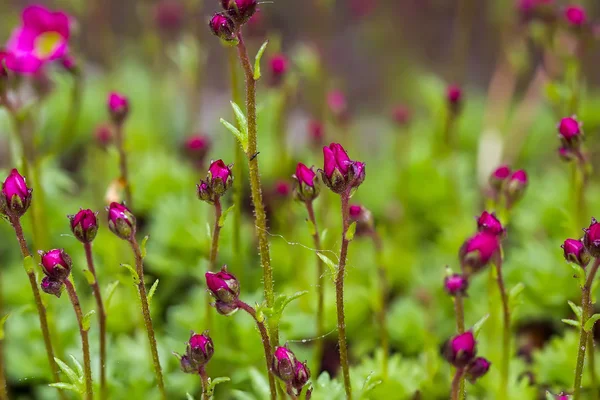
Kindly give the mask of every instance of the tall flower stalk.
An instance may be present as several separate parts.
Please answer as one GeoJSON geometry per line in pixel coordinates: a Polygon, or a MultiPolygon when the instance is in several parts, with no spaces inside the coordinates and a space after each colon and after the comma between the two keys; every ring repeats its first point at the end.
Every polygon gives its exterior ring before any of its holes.
{"type": "Polygon", "coordinates": [[[144,281],[144,267],[143,265],[144,255],[140,246],[135,236],[137,230],[135,217],[127,207],[121,204],[113,202],[107,209],[108,213],[108,224],[111,231],[120,238],[129,242],[135,257],[135,275],[134,279],[138,289],[144,323],[147,333],[157,383],[162,399],[167,399],[163,378],[162,370],[158,353],[155,333],[151,317],[146,289],[144,281]]]}
{"type": "Polygon", "coordinates": [[[127,154],[124,142],[124,125],[129,113],[129,99],[122,94],[114,92],[109,95],[108,102],[108,110],[113,123],[115,134],[117,150],[119,154],[119,161],[120,181],[125,193],[125,200],[128,206],[132,208],[132,195],[128,169],[127,154]]]}
{"type": "Polygon", "coordinates": [[[81,210],[75,215],[69,216],[71,229],[74,235],[83,245],[86,257],[86,260],[90,277],[88,281],[92,288],[94,297],[96,302],[99,328],[100,332],[99,336],[100,346],[100,395],[101,399],[106,399],[106,312],[102,297],[101,292],[96,273],[92,251],[92,243],[97,233],[98,227],[97,214],[87,208],[86,210],[81,210]]]}
{"type": "Polygon", "coordinates": [[[335,280],[338,338],[339,352],[343,375],[345,391],[348,399],[352,399],[352,392],[349,369],[344,308],[344,281],[349,242],[353,239],[356,226],[350,232],[349,200],[352,194],[365,179],[365,163],[351,160],[342,146],[336,142],[327,147],[323,147],[324,161],[324,168],[320,170],[323,182],[335,193],[340,194],[342,225],[342,240],[337,272],[335,280]]]}
{"type": "MultiPolygon", "coordinates": [[[[30,206],[32,198],[32,190],[27,185],[23,176],[21,176],[17,170],[13,169],[10,174],[3,183],[0,195],[0,212],[6,215],[15,232],[20,248],[23,259],[24,267],[30,282],[40,322],[41,329],[48,360],[52,374],[53,381],[56,383],[60,382],[58,366],[55,360],[55,355],[52,344],[47,318],[46,309],[42,302],[38,287],[37,279],[34,271],[32,255],[29,250],[23,232],[20,219],[30,206]]],[[[62,399],[66,399],[65,394],[59,390],[59,394],[62,399]]]]}

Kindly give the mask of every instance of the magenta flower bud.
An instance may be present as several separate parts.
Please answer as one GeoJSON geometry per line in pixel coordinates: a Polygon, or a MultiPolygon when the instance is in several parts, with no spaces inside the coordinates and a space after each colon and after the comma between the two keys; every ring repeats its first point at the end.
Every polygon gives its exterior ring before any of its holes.
{"type": "Polygon", "coordinates": [[[294,370],[294,376],[292,382],[292,387],[299,393],[309,380],[311,376],[311,374],[306,362],[303,363],[297,360],[296,359],[294,370]]]}
{"type": "Polygon", "coordinates": [[[394,122],[399,126],[406,126],[410,121],[412,116],[412,112],[407,106],[401,105],[397,105],[392,111],[392,117],[394,122]]]}
{"type": "Polygon", "coordinates": [[[570,400],[571,398],[571,396],[563,392],[555,396],[556,400],[570,400]]]}
{"type": "Polygon", "coordinates": [[[111,231],[123,240],[130,240],[135,235],[136,229],[136,218],[125,205],[113,201],[108,208],[107,206],[108,216],[108,224],[111,231]]]}
{"type": "Polygon", "coordinates": [[[463,97],[462,89],[457,85],[450,85],[447,89],[446,95],[449,108],[452,113],[457,113],[462,105],[463,97]]]}
{"type": "Polygon", "coordinates": [[[461,368],[467,366],[474,358],[476,354],[476,342],[472,331],[468,331],[454,337],[447,343],[444,355],[447,361],[456,367],[461,368]]]}
{"type": "Polygon", "coordinates": [[[24,177],[19,173],[17,169],[12,169],[10,173],[3,183],[2,188],[2,194],[0,197],[0,212],[17,217],[22,216],[30,206],[32,197],[32,189],[28,188],[24,177]]]}
{"type": "Polygon", "coordinates": [[[75,215],[69,215],[71,230],[76,238],[83,243],[91,243],[96,236],[98,228],[97,215],[98,214],[88,209],[82,209],[75,215]]]}
{"type": "Polygon", "coordinates": [[[290,382],[294,379],[295,375],[296,365],[296,359],[294,353],[287,346],[280,346],[276,347],[273,354],[272,369],[273,373],[284,382],[290,382]]]}
{"type": "Polygon", "coordinates": [[[459,258],[464,272],[467,276],[471,274],[479,271],[491,261],[493,257],[497,255],[500,249],[500,245],[499,238],[495,235],[484,232],[479,232],[464,242],[459,251],[459,258]]]}
{"type": "Polygon", "coordinates": [[[576,117],[567,117],[562,119],[558,125],[558,129],[561,139],[566,144],[572,145],[573,144],[578,144],[583,136],[582,125],[581,123],[577,121],[576,117]]]}
{"type": "Polygon", "coordinates": [[[68,278],[72,267],[72,261],[69,255],[62,249],[54,249],[47,252],[39,251],[41,257],[41,261],[40,265],[45,275],[55,281],[61,282],[68,278]]]}
{"type": "Polygon", "coordinates": [[[116,124],[120,124],[124,122],[128,115],[129,111],[129,101],[127,97],[117,92],[111,92],[108,97],[108,110],[112,120],[116,124]]]}
{"type": "Polygon", "coordinates": [[[233,304],[237,302],[240,291],[240,286],[236,277],[228,272],[226,266],[223,266],[220,272],[215,273],[210,271],[206,272],[205,276],[207,287],[211,295],[217,300],[226,304],[233,304]]]}
{"type": "Polygon", "coordinates": [[[318,147],[322,146],[324,138],[324,125],[320,121],[316,120],[311,120],[308,124],[308,135],[310,142],[313,146],[318,147]]]}
{"type": "Polygon", "coordinates": [[[375,231],[375,227],[373,216],[370,210],[363,206],[358,204],[354,204],[349,206],[349,216],[351,221],[356,222],[355,236],[367,236],[373,234],[375,231]]]}
{"type": "Polygon", "coordinates": [[[528,178],[526,172],[523,170],[514,171],[508,180],[504,189],[509,205],[510,205],[522,198],[528,184],[528,178]]]}
{"type": "Polygon", "coordinates": [[[50,276],[45,276],[42,280],[40,286],[43,292],[53,295],[60,298],[64,285],[61,281],[55,280],[49,277],[50,276]]]}
{"type": "Polygon", "coordinates": [[[458,274],[453,274],[446,277],[444,281],[444,287],[446,291],[450,296],[465,295],[469,285],[468,280],[465,276],[458,274]]]}
{"type": "Polygon", "coordinates": [[[340,194],[350,188],[356,188],[364,181],[365,175],[365,164],[361,162],[350,160],[344,148],[339,143],[333,143],[328,146],[323,148],[324,162],[324,168],[320,170],[323,181],[333,192],[340,194]]]}
{"type": "Polygon", "coordinates": [[[183,27],[186,11],[183,3],[175,0],[162,0],[154,7],[154,21],[159,30],[165,35],[170,36],[175,36],[180,33],[183,27]]]}
{"type": "Polygon", "coordinates": [[[571,239],[566,239],[561,247],[564,252],[564,257],[566,261],[576,264],[584,268],[588,265],[591,259],[590,254],[581,240],[571,239]]]}
{"type": "Polygon", "coordinates": [[[257,9],[257,0],[221,0],[221,4],[223,8],[234,21],[239,25],[243,24],[249,20],[253,16],[257,9]]]}
{"type": "Polygon", "coordinates": [[[584,229],[585,234],[584,235],[583,242],[586,248],[592,257],[600,257],[600,223],[594,218],[592,218],[590,226],[586,229],[584,229]]]}
{"type": "Polygon", "coordinates": [[[489,178],[489,183],[491,187],[497,190],[500,190],[509,177],[511,173],[509,166],[505,165],[501,165],[493,171],[489,178]]]}
{"type": "Polygon", "coordinates": [[[586,24],[587,20],[586,10],[582,6],[572,5],[566,7],[564,11],[564,17],[567,23],[571,26],[575,28],[579,28],[586,24]]]}
{"type": "Polygon", "coordinates": [[[485,232],[493,235],[500,236],[504,234],[505,230],[501,223],[494,213],[489,213],[485,210],[477,220],[478,230],[480,232],[485,232]]]}
{"type": "Polygon", "coordinates": [[[212,162],[209,168],[206,180],[197,185],[199,199],[212,204],[230,188],[233,182],[232,165],[225,165],[222,160],[218,160],[212,162]]]}
{"type": "Polygon", "coordinates": [[[279,197],[284,199],[289,197],[291,193],[292,189],[291,184],[288,182],[284,180],[280,180],[275,183],[274,190],[275,194],[279,197]]]}
{"type": "Polygon", "coordinates": [[[345,95],[342,91],[338,90],[334,90],[329,92],[327,96],[327,104],[330,110],[334,117],[338,118],[341,122],[345,122],[348,118],[348,107],[347,100],[345,95]]]}
{"type": "Polygon", "coordinates": [[[224,13],[218,13],[213,16],[209,22],[209,27],[212,33],[216,36],[220,38],[224,43],[231,44],[236,43],[237,41],[235,29],[235,24],[233,20],[228,16],[224,13]]]}
{"type": "Polygon", "coordinates": [[[295,198],[299,201],[305,202],[314,200],[319,195],[319,187],[316,183],[316,174],[313,170],[302,163],[298,163],[295,174],[292,177],[297,181],[294,190],[295,194],[295,198]]]}
{"type": "Polygon", "coordinates": [[[184,143],[184,151],[188,158],[195,163],[196,166],[201,167],[204,163],[207,155],[211,147],[210,139],[206,136],[200,134],[196,134],[186,139],[184,143]]]}
{"type": "Polygon", "coordinates": [[[196,370],[205,365],[210,360],[214,353],[214,347],[213,342],[208,334],[208,330],[200,334],[195,334],[193,333],[188,342],[186,352],[187,357],[196,370]]]}
{"type": "Polygon", "coordinates": [[[287,58],[282,54],[275,54],[270,58],[269,62],[269,66],[272,79],[272,83],[276,85],[280,83],[287,72],[289,63],[287,58]]]}
{"type": "Polygon", "coordinates": [[[113,136],[112,127],[107,123],[102,123],[95,128],[94,134],[94,138],[96,142],[100,148],[105,149],[111,144],[113,140],[113,136]]]}
{"type": "Polygon", "coordinates": [[[488,371],[491,365],[491,363],[486,359],[482,357],[476,357],[468,366],[466,372],[466,376],[470,383],[474,383],[480,378],[484,376],[488,371]]]}

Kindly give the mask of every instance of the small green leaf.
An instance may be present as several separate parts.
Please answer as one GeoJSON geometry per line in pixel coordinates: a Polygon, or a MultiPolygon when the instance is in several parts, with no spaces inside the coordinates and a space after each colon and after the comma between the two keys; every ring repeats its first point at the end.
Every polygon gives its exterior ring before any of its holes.
{"type": "Polygon", "coordinates": [[[209,397],[213,396],[215,387],[219,384],[230,381],[230,377],[218,377],[213,379],[209,378],[209,380],[207,390],[207,394],[209,397]]]}
{"type": "Polygon", "coordinates": [[[570,319],[562,319],[561,321],[566,324],[579,328],[580,326],[580,325],[579,321],[577,321],[570,319]]]}
{"type": "Polygon", "coordinates": [[[47,386],[63,390],[69,390],[75,392],[80,393],[80,391],[75,385],[61,382],[57,383],[52,383],[47,386]]]}
{"type": "Polygon", "coordinates": [[[324,243],[326,240],[328,232],[328,230],[326,227],[321,233],[320,238],[322,243],[324,243]]]}
{"type": "Polygon", "coordinates": [[[331,273],[334,274],[336,273],[338,267],[337,266],[332,260],[320,252],[317,252],[318,257],[329,267],[331,273]]]}
{"type": "Polygon", "coordinates": [[[91,321],[90,323],[91,316],[95,314],[95,310],[91,310],[83,316],[82,324],[85,331],[88,331],[90,328],[91,321]]]}
{"type": "Polygon", "coordinates": [[[230,103],[234,112],[239,129],[240,127],[240,132],[247,137],[248,133],[248,123],[247,118],[243,111],[239,106],[238,104],[232,101],[230,101],[230,103]]]}
{"type": "Polygon", "coordinates": [[[310,235],[313,236],[316,234],[316,229],[315,225],[311,220],[307,218],[306,221],[306,222],[308,226],[310,235]]]}
{"type": "Polygon", "coordinates": [[[587,320],[584,326],[584,330],[589,333],[590,332],[591,332],[595,323],[599,320],[600,320],[600,314],[594,314],[587,320]]]}
{"type": "Polygon", "coordinates": [[[151,304],[152,300],[153,297],[156,291],[159,281],[159,279],[157,279],[153,284],[150,289],[148,293],[148,303],[151,304]]]}
{"type": "Polygon", "coordinates": [[[221,124],[225,126],[237,139],[241,146],[245,153],[248,149],[248,142],[247,133],[246,135],[241,132],[234,126],[230,123],[222,118],[220,120],[221,124]]]}
{"type": "Polygon", "coordinates": [[[477,336],[482,328],[484,324],[488,319],[490,315],[488,314],[486,314],[478,321],[473,325],[473,332],[475,336],[477,336]]]}
{"type": "Polygon", "coordinates": [[[34,271],[35,264],[34,259],[30,256],[26,256],[23,261],[23,265],[25,270],[28,274],[34,271]]]}
{"type": "Polygon", "coordinates": [[[572,268],[574,272],[574,278],[576,278],[581,288],[583,288],[585,285],[586,278],[584,269],[579,266],[580,265],[573,264],[569,264],[572,268]]]}
{"type": "Polygon", "coordinates": [[[138,274],[132,266],[128,264],[122,264],[120,265],[126,268],[130,271],[134,284],[136,284],[136,285],[140,283],[140,279],[138,274]]]}
{"type": "Polygon", "coordinates": [[[77,383],[79,379],[76,373],[65,363],[61,360],[55,357],[54,359],[57,364],[62,372],[67,376],[72,383],[77,383]]]}
{"type": "Polygon", "coordinates": [[[4,327],[6,322],[10,315],[11,314],[6,314],[0,318],[0,341],[3,340],[4,340],[5,334],[5,332],[4,327]]]}
{"type": "Polygon", "coordinates": [[[82,378],[84,378],[84,371],[82,366],[79,362],[73,355],[69,355],[77,369],[78,374],[81,381],[82,381],[82,378]]]}
{"type": "Polygon", "coordinates": [[[347,231],[345,235],[345,239],[348,241],[352,241],[354,237],[356,230],[356,222],[352,222],[347,231]]]}
{"type": "Polygon", "coordinates": [[[382,380],[373,380],[374,372],[371,372],[366,378],[364,383],[363,384],[362,392],[361,393],[360,398],[367,398],[366,395],[376,387],[382,383],[382,380]]]}
{"type": "Polygon", "coordinates": [[[107,309],[109,306],[115,291],[116,287],[119,285],[119,281],[114,281],[107,286],[106,293],[106,298],[105,305],[107,309]]]}
{"type": "Polygon", "coordinates": [[[235,205],[232,205],[223,212],[219,219],[219,227],[221,228],[224,226],[227,216],[230,211],[234,209],[235,205]]]}
{"type": "Polygon", "coordinates": [[[147,254],[147,250],[146,248],[147,242],[149,239],[149,235],[148,235],[144,237],[140,245],[140,249],[142,258],[145,258],[147,254]]]}
{"type": "Polygon", "coordinates": [[[212,237],[211,229],[210,224],[208,221],[206,224],[206,228],[207,238],[210,240],[212,237]]]}
{"type": "Polygon", "coordinates": [[[83,272],[84,275],[89,285],[94,285],[96,281],[94,275],[88,270],[84,269],[83,272]]]}
{"type": "Polygon", "coordinates": [[[525,286],[523,283],[519,283],[516,285],[510,290],[509,295],[509,300],[510,308],[512,309],[516,307],[516,306],[520,304],[519,301],[521,294],[525,288],[525,286]]]}
{"type": "Polygon", "coordinates": [[[571,301],[568,301],[569,306],[577,317],[580,322],[582,318],[582,308],[571,301]]]}
{"type": "Polygon", "coordinates": [[[261,75],[260,63],[263,55],[267,47],[269,41],[267,39],[262,45],[258,52],[257,53],[255,60],[254,71],[254,79],[255,81],[259,79],[260,79],[261,75]]]}

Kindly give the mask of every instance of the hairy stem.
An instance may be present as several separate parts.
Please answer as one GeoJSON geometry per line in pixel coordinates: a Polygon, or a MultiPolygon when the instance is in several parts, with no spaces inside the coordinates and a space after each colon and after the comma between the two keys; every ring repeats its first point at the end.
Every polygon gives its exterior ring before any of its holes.
{"type": "Polygon", "coordinates": [[[382,370],[383,380],[387,379],[388,371],[389,345],[389,341],[387,329],[386,312],[386,305],[388,292],[387,277],[387,273],[383,259],[383,243],[379,234],[374,230],[372,237],[376,252],[378,277],[380,300],[380,306],[378,310],[378,320],[380,327],[380,341],[383,354],[382,363],[382,370]]]}
{"type": "MultiPolygon", "coordinates": [[[[45,346],[48,360],[51,369],[53,380],[56,384],[60,382],[58,365],[56,365],[54,351],[52,345],[45,308],[42,302],[36,277],[34,271],[29,269],[26,264],[27,272],[36,305],[45,346]]],[[[32,257],[24,237],[22,228],[19,217],[9,215],[10,222],[14,228],[16,236],[18,240],[23,258],[32,257]]],[[[59,390],[60,397],[64,400],[67,398],[63,391],[59,390]]]]}
{"type": "MultiPolygon", "coordinates": [[[[455,296],[454,301],[456,319],[457,327],[457,333],[461,334],[465,332],[464,316],[464,306],[463,297],[460,293],[455,296]]],[[[461,373],[459,385],[459,399],[464,399],[466,395],[464,388],[465,387],[464,382],[464,374],[461,373]]]]}
{"type": "Polygon", "coordinates": [[[132,196],[128,172],[127,158],[127,154],[125,149],[124,140],[124,122],[119,122],[115,124],[115,129],[116,145],[118,150],[119,156],[119,160],[120,180],[125,192],[125,200],[128,207],[131,208],[132,206],[132,196]]]}
{"type": "Polygon", "coordinates": [[[495,264],[496,270],[496,277],[501,299],[503,311],[503,332],[502,353],[501,376],[499,393],[501,393],[500,398],[506,398],[508,389],[509,366],[510,358],[510,311],[508,301],[508,297],[504,283],[502,273],[502,261],[500,257],[495,264]]]}
{"type": "MultiPolygon", "coordinates": [[[[4,352],[5,340],[0,340],[0,400],[8,399],[8,391],[6,382],[5,369],[5,359],[4,352]]],[[[0,281],[0,316],[4,316],[4,305],[2,300],[3,298],[1,291],[2,285],[1,278],[0,281]]],[[[0,278],[3,276],[0,272],[0,278]]]]}
{"type": "Polygon", "coordinates": [[[457,368],[454,377],[452,381],[451,392],[451,400],[458,400],[460,395],[461,390],[460,389],[461,382],[463,381],[464,369],[465,368],[457,368]]]}
{"type": "Polygon", "coordinates": [[[202,395],[202,400],[210,400],[210,396],[208,394],[208,386],[209,388],[208,377],[205,369],[203,365],[199,370],[199,375],[201,379],[202,395]]]}
{"type": "MultiPolygon", "coordinates": [[[[261,185],[258,162],[257,127],[256,96],[256,82],[245,44],[240,30],[237,35],[238,41],[238,55],[245,75],[246,85],[246,110],[248,126],[248,147],[246,154],[248,161],[249,173],[252,199],[255,216],[255,222],[259,245],[259,249],[263,273],[264,296],[266,301],[267,307],[272,307],[274,300],[274,286],[269,247],[266,215],[263,202],[261,185]]],[[[278,327],[275,323],[269,326],[270,336],[272,347],[278,342],[278,327]]]]}
{"type": "Polygon", "coordinates": [[[270,342],[269,334],[266,326],[263,320],[260,320],[257,316],[255,309],[246,303],[238,299],[236,305],[251,315],[256,322],[260,333],[264,349],[265,354],[265,358],[268,375],[270,390],[271,400],[276,400],[276,388],[274,376],[271,369],[272,353],[272,348],[270,342]]]}
{"type": "Polygon", "coordinates": [[[346,396],[348,400],[352,399],[352,392],[350,380],[346,336],[344,306],[344,281],[346,262],[349,242],[347,235],[349,224],[349,206],[350,188],[341,194],[342,232],[342,242],[338,267],[337,275],[335,279],[338,338],[340,361],[342,368],[346,396]]]}
{"type": "Polygon", "coordinates": [[[221,226],[222,207],[219,198],[217,198],[214,203],[215,213],[215,220],[212,238],[212,244],[211,246],[209,270],[214,272],[216,269],[216,262],[218,251],[221,226]]]}
{"type": "MultiPolygon", "coordinates": [[[[324,319],[324,286],[322,283],[322,279],[324,272],[324,262],[317,254],[316,258],[317,264],[316,276],[317,294],[317,309],[316,318],[317,338],[315,344],[315,366],[312,370],[317,371],[320,369],[320,365],[323,349],[324,319]]],[[[309,221],[312,223],[313,230],[312,234],[315,250],[321,250],[321,243],[312,200],[307,200],[305,204],[308,214],[309,221]]]]}
{"type": "Polygon", "coordinates": [[[574,382],[573,400],[580,400],[581,396],[581,384],[585,358],[586,349],[588,342],[588,337],[589,333],[585,331],[584,327],[592,312],[591,290],[594,279],[600,265],[600,258],[596,258],[592,266],[589,270],[587,278],[582,290],[582,315],[580,332],[580,336],[574,382]]]}
{"type": "Polygon", "coordinates": [[[154,366],[155,374],[160,393],[163,400],[167,398],[164,385],[162,370],[159,358],[156,339],[151,317],[146,290],[144,282],[143,259],[139,245],[134,235],[133,234],[130,243],[135,256],[136,269],[139,279],[138,284],[138,291],[141,303],[142,312],[151,352],[154,366]]]}
{"type": "Polygon", "coordinates": [[[74,286],[70,279],[66,279],[64,283],[75,312],[80,332],[82,343],[84,367],[84,371],[86,390],[85,396],[86,400],[93,400],[93,392],[91,366],[88,333],[88,329],[85,328],[83,322],[83,315],[79,299],[74,286]]]}
{"type": "Polygon", "coordinates": [[[106,317],[106,313],[95,269],[92,253],[92,247],[91,243],[84,243],[84,247],[85,251],[88,268],[94,279],[92,287],[96,303],[100,334],[100,398],[105,400],[106,396],[106,317]]]}

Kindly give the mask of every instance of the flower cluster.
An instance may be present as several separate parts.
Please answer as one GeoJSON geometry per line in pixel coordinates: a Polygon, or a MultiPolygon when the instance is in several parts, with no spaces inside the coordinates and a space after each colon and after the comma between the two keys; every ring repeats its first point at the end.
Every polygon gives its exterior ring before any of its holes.
{"type": "Polygon", "coordinates": [[[221,315],[230,315],[239,309],[238,303],[240,291],[240,286],[236,277],[228,272],[226,266],[222,266],[222,270],[216,273],[208,271],[205,275],[206,282],[208,291],[213,298],[215,298],[215,303],[212,304],[221,315]]]}
{"type": "Polygon", "coordinates": [[[273,373],[286,384],[288,394],[295,397],[299,395],[305,385],[306,385],[310,378],[311,374],[306,362],[300,362],[289,348],[285,345],[276,347],[273,354],[272,367],[273,373]]]}
{"type": "Polygon", "coordinates": [[[464,368],[467,379],[472,383],[485,375],[488,371],[491,365],[489,361],[482,357],[477,357],[476,341],[472,331],[468,331],[454,337],[447,342],[444,352],[444,356],[448,362],[457,368],[464,368]]]}
{"type": "Polygon", "coordinates": [[[209,168],[206,180],[202,180],[198,186],[197,184],[197,193],[200,200],[213,204],[230,188],[233,182],[232,165],[233,164],[227,165],[221,160],[217,160],[212,162],[209,168]]]}
{"type": "Polygon", "coordinates": [[[503,200],[507,209],[510,209],[516,202],[522,198],[528,185],[528,177],[526,172],[522,170],[511,171],[510,167],[506,165],[501,165],[492,172],[488,181],[492,191],[492,198],[498,203],[503,200]]]}
{"type": "Polygon", "coordinates": [[[237,33],[240,27],[244,24],[254,15],[257,10],[257,0],[221,0],[221,5],[224,11],[215,14],[209,22],[209,27],[212,33],[218,37],[224,42],[233,44],[237,43],[237,33]]]}
{"type": "Polygon", "coordinates": [[[41,257],[41,261],[40,265],[45,275],[41,282],[41,287],[44,292],[50,294],[60,297],[64,286],[64,282],[69,276],[72,266],[72,261],[69,255],[62,249],[54,249],[47,252],[39,251],[41,257]]]}
{"type": "Polygon", "coordinates": [[[17,169],[12,169],[9,175],[2,184],[2,188],[0,196],[0,212],[9,216],[10,217],[20,217],[26,212],[30,205],[32,197],[32,189],[27,186],[25,179],[18,171],[17,169]]]}
{"type": "Polygon", "coordinates": [[[356,188],[365,180],[365,163],[351,160],[343,147],[337,143],[333,143],[323,148],[324,162],[324,168],[320,170],[323,182],[334,192],[340,194],[352,189],[356,188]]]}
{"type": "Polygon", "coordinates": [[[210,361],[214,353],[214,347],[213,342],[208,333],[208,331],[206,331],[201,334],[192,333],[190,338],[187,343],[186,352],[182,357],[175,353],[175,355],[179,358],[181,370],[186,373],[198,374],[201,369],[210,361]]]}

